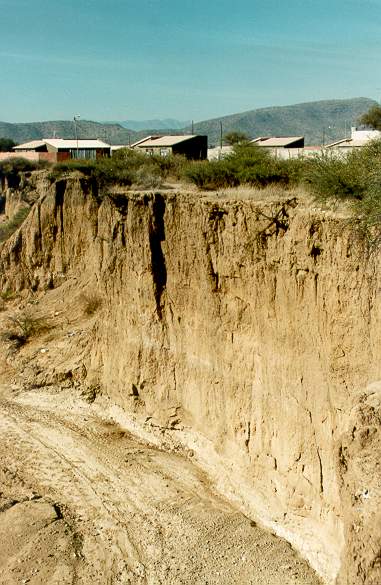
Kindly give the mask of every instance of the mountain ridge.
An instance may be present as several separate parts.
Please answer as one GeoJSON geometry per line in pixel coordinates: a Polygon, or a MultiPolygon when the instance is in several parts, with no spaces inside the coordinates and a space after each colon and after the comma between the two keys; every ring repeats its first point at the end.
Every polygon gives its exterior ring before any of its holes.
{"type": "Polygon", "coordinates": [[[314,102],[304,102],[287,106],[276,106],[257,109],[215,118],[194,124],[195,132],[208,135],[210,145],[220,143],[221,122],[223,134],[233,131],[243,132],[253,137],[272,135],[287,135],[304,136],[306,145],[319,144],[325,141],[333,141],[344,137],[349,130],[351,125],[355,125],[361,115],[377,102],[369,98],[361,97],[347,99],[321,100],[314,102]]]}
{"type": "MultiPolygon", "coordinates": [[[[210,146],[220,143],[221,125],[223,135],[233,131],[243,132],[250,137],[273,135],[293,135],[304,136],[306,145],[328,142],[345,137],[348,133],[351,125],[355,125],[360,116],[378,102],[368,98],[361,97],[348,99],[322,100],[283,106],[277,106],[255,109],[205,120],[194,124],[194,133],[207,135],[210,146]]],[[[129,144],[149,134],[191,133],[191,125],[182,128],[148,128],[137,130],[126,128],[120,123],[103,123],[81,119],[77,124],[78,138],[99,138],[111,144],[129,144]]],[[[0,137],[9,138],[19,143],[31,140],[51,137],[55,135],[64,138],[72,138],[76,135],[73,121],[55,121],[16,123],[0,122],[0,137]]],[[[152,120],[146,122],[159,122],[159,120],[152,120]]]]}

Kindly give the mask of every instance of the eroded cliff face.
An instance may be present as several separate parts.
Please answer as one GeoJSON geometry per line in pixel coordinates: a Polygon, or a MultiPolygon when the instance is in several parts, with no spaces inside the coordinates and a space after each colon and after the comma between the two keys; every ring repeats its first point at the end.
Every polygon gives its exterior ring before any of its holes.
{"type": "Polygon", "coordinates": [[[381,411],[379,255],[369,255],[349,227],[345,218],[288,197],[278,201],[233,200],[204,195],[127,193],[100,197],[94,184],[78,177],[45,184],[24,225],[0,250],[1,289],[61,292],[68,311],[75,296],[74,282],[98,293],[103,299],[84,360],[85,384],[96,386],[148,428],[156,429],[193,449],[197,458],[214,473],[218,486],[241,507],[293,543],[330,584],[381,583],[381,546],[379,514],[381,496],[379,464],[381,411]]]}

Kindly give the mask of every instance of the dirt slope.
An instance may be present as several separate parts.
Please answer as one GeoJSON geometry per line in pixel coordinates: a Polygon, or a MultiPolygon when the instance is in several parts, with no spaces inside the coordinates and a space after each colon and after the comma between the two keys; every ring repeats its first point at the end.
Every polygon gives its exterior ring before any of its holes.
{"type": "Polygon", "coordinates": [[[216,494],[207,476],[182,455],[166,452],[135,437],[82,400],[73,400],[72,393],[13,392],[3,387],[0,394],[0,471],[2,483],[0,498],[0,583],[8,585],[22,583],[81,584],[230,584],[317,585],[320,581],[286,542],[263,530],[216,494]]]}

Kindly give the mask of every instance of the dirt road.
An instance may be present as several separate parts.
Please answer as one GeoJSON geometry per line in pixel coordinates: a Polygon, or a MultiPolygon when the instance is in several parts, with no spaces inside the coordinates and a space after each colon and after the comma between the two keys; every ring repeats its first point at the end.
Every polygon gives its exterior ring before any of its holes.
{"type": "Polygon", "coordinates": [[[196,584],[317,585],[321,581],[287,543],[264,530],[235,509],[215,492],[206,475],[188,458],[164,451],[130,434],[112,421],[102,417],[93,406],[64,392],[50,393],[0,387],[0,584],[9,585],[27,583],[32,584],[64,585],[75,583],[97,585],[158,584],[196,584]]]}

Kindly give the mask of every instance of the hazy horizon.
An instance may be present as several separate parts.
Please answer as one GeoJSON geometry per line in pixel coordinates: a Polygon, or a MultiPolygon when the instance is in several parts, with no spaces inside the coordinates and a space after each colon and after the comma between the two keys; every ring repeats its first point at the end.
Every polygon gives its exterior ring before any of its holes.
{"type": "MultiPolygon", "coordinates": [[[[326,100],[321,100],[306,102],[300,102],[289,104],[284,104],[277,106],[266,106],[256,109],[261,110],[265,110],[273,108],[277,108],[297,106],[306,104],[313,103],[347,100],[364,99],[373,99],[366,96],[355,96],[347,98],[329,98],[326,100]]],[[[70,122],[74,119],[72,118],[28,120],[16,121],[0,120],[0,122],[11,124],[35,124],[49,122],[70,122]]],[[[118,124],[125,128],[129,128],[124,125],[128,120],[99,120],[80,117],[77,123],[86,122],[94,122],[102,125],[107,124],[118,124]]],[[[239,112],[232,112],[218,116],[211,116],[211,118],[200,120],[193,120],[194,124],[209,120],[224,118],[237,114],[245,114],[246,112],[251,110],[239,112]]],[[[144,120],[142,119],[136,120],[129,120],[132,123],[141,125],[144,122],[151,122],[154,121],[150,119],[144,120]]],[[[156,121],[161,122],[166,122],[170,118],[156,118],[156,121]]],[[[184,126],[177,128],[180,129],[188,126],[193,122],[190,119],[184,126]]],[[[165,129],[165,126],[161,128],[154,128],[153,126],[141,128],[144,129],[165,129]]],[[[172,119],[178,123],[182,121],[176,119],[172,119]]],[[[134,127],[129,129],[134,130],[134,127]]],[[[170,127],[166,126],[169,130],[170,127]]]]}

